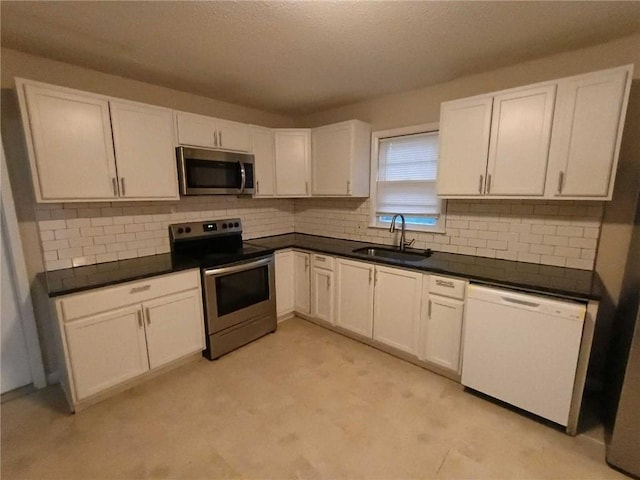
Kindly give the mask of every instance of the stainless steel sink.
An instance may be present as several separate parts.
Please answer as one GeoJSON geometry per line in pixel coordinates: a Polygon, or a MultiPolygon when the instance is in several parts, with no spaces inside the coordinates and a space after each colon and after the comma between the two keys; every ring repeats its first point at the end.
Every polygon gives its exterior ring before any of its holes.
{"type": "Polygon", "coordinates": [[[401,251],[398,249],[375,247],[365,247],[353,250],[353,253],[358,254],[365,255],[370,257],[403,261],[414,262],[419,262],[431,256],[432,252],[430,249],[426,250],[407,250],[401,251]]]}

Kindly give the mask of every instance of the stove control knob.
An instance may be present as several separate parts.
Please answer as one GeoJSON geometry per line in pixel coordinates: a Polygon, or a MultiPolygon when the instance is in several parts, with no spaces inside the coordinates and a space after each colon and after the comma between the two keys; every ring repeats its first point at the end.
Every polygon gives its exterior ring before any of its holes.
{"type": "Polygon", "coordinates": [[[222,226],[223,229],[226,229],[227,228],[227,224],[223,223],[222,226]]]}
{"type": "Polygon", "coordinates": [[[184,232],[183,228],[178,228],[177,232],[178,234],[182,234],[184,232]]]}
{"type": "Polygon", "coordinates": [[[228,225],[229,228],[233,228],[233,223],[230,222],[228,225]]]}
{"type": "Polygon", "coordinates": [[[191,228],[190,227],[186,227],[185,231],[186,233],[190,233],[191,232],[191,228]]]}
{"type": "Polygon", "coordinates": [[[234,225],[236,228],[239,227],[239,222],[235,222],[234,225]]]}

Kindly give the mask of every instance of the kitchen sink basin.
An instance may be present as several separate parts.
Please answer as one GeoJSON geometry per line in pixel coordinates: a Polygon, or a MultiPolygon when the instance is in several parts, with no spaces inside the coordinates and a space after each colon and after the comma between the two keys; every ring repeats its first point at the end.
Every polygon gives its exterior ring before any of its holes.
{"type": "Polygon", "coordinates": [[[374,247],[364,247],[353,250],[353,253],[364,255],[375,258],[413,262],[419,262],[431,256],[432,252],[430,249],[426,250],[407,250],[401,251],[398,249],[374,247]]]}

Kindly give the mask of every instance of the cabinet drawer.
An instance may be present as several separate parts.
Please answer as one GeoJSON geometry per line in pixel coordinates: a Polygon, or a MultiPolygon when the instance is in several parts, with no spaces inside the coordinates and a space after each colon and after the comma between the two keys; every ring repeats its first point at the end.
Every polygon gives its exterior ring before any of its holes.
{"type": "Polygon", "coordinates": [[[330,256],[326,255],[316,254],[311,254],[312,260],[312,268],[321,268],[333,271],[334,267],[334,258],[330,256]]]}
{"type": "Polygon", "coordinates": [[[63,297],[59,301],[64,321],[68,321],[116,308],[141,302],[169,294],[200,287],[200,279],[199,270],[189,270],[189,271],[160,276],[123,284],[111,287],[102,288],[63,297]]]}
{"type": "Polygon", "coordinates": [[[435,294],[458,299],[464,299],[465,286],[466,282],[463,280],[433,275],[429,275],[429,293],[435,294]]]}

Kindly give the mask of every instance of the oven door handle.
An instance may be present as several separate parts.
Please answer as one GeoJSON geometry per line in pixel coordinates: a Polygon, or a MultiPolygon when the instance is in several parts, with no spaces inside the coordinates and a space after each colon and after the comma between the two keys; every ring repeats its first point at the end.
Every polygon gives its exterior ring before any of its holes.
{"type": "Polygon", "coordinates": [[[204,276],[211,276],[222,275],[240,272],[266,265],[273,262],[272,257],[268,257],[259,260],[232,266],[216,268],[206,269],[204,271],[204,276]]]}
{"type": "Polygon", "coordinates": [[[243,193],[245,189],[246,179],[246,173],[245,166],[243,162],[239,161],[240,166],[241,180],[240,193],[243,193]]]}

